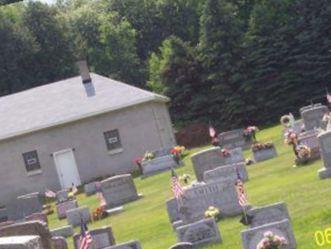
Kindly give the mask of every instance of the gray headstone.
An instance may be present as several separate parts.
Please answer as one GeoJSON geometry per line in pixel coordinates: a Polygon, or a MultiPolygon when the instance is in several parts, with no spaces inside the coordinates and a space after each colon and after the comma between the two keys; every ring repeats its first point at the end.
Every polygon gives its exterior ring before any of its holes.
{"type": "Polygon", "coordinates": [[[68,224],[74,226],[80,226],[82,221],[85,223],[88,223],[91,219],[89,209],[88,207],[79,207],[77,208],[76,208],[69,210],[66,212],[68,224]]]}
{"type": "Polygon", "coordinates": [[[318,139],[318,131],[314,130],[310,130],[300,134],[298,137],[298,142],[299,144],[303,144],[307,146],[311,149],[311,159],[315,159],[320,158],[320,147],[318,139]]]}
{"type": "Polygon", "coordinates": [[[52,236],[59,236],[67,238],[67,237],[71,237],[74,233],[73,229],[71,225],[67,225],[67,226],[60,227],[52,230],[51,231],[52,236]]]}
{"type": "Polygon", "coordinates": [[[78,207],[77,201],[75,200],[69,200],[64,202],[56,204],[56,208],[58,217],[60,219],[66,218],[66,213],[67,211],[78,207]]]}
{"type": "Polygon", "coordinates": [[[69,200],[68,191],[66,190],[61,190],[57,192],[56,195],[56,202],[59,203],[64,202],[68,200],[69,200]]]}
{"type": "Polygon", "coordinates": [[[194,248],[192,243],[186,242],[180,242],[182,243],[178,243],[170,247],[169,249],[192,249],[194,248]]]}
{"type": "Polygon", "coordinates": [[[235,187],[234,182],[229,180],[214,182],[199,185],[186,189],[184,195],[182,199],[182,204],[180,210],[181,219],[186,223],[193,222],[204,218],[204,213],[211,205],[219,209],[222,216],[226,217],[230,216],[234,216],[242,213],[242,209],[238,202],[237,193],[235,187]]]}
{"type": "Polygon", "coordinates": [[[104,197],[106,201],[107,205],[108,208],[122,205],[131,201],[137,200],[139,197],[131,175],[129,174],[123,174],[125,175],[120,175],[108,178],[108,179],[102,181],[101,184],[101,189],[104,197]]]}
{"type": "Polygon", "coordinates": [[[84,191],[87,196],[89,196],[95,194],[97,190],[96,182],[91,182],[89,183],[84,185],[84,191]]]}
{"type": "Polygon", "coordinates": [[[318,174],[320,179],[331,178],[331,131],[326,131],[328,132],[324,132],[319,135],[318,138],[320,146],[322,159],[323,163],[323,168],[318,171],[318,174]]]}
{"type": "Polygon", "coordinates": [[[152,175],[169,170],[172,168],[178,167],[179,165],[175,162],[174,158],[170,155],[164,155],[166,156],[157,157],[151,160],[147,160],[142,162],[143,174],[144,177],[152,175]]]}
{"type": "Polygon", "coordinates": [[[180,220],[179,208],[177,200],[174,198],[167,200],[166,203],[167,210],[169,219],[172,224],[175,221],[180,220]]]}
{"type": "Polygon", "coordinates": [[[11,237],[1,237],[0,240],[0,249],[43,249],[40,238],[39,236],[13,236],[11,237]]]}
{"type": "Polygon", "coordinates": [[[305,108],[301,109],[301,114],[303,121],[305,125],[305,128],[307,131],[316,128],[324,127],[323,120],[322,122],[324,114],[328,112],[328,108],[326,106],[322,105],[314,105],[312,106],[308,106],[305,108]]]}
{"type": "Polygon", "coordinates": [[[56,249],[68,249],[68,246],[65,238],[60,236],[55,236],[57,237],[52,237],[53,244],[55,248],[56,249]]]}
{"type": "Polygon", "coordinates": [[[253,157],[256,162],[259,162],[271,159],[272,158],[277,157],[277,152],[275,146],[271,147],[273,148],[264,149],[255,151],[251,151],[253,152],[253,157]]]}
{"type": "Polygon", "coordinates": [[[241,162],[243,163],[239,163],[218,167],[212,170],[209,170],[204,172],[204,176],[203,178],[206,183],[217,181],[230,180],[235,183],[238,178],[237,174],[237,170],[238,171],[243,182],[248,180],[248,174],[246,168],[245,163],[241,162]]]}
{"type": "Polygon", "coordinates": [[[177,228],[186,224],[181,220],[178,220],[174,222],[173,221],[172,226],[174,231],[176,231],[177,228]]]}
{"type": "Polygon", "coordinates": [[[290,129],[296,133],[296,134],[300,134],[302,130],[303,122],[302,120],[296,120],[294,123],[294,127],[288,128],[284,128],[283,132],[283,136],[285,136],[286,133],[289,132],[290,129]]]}
{"type": "MultiPolygon", "coordinates": [[[[115,244],[115,239],[111,227],[105,227],[101,228],[92,230],[89,231],[91,236],[92,236],[93,242],[93,246],[91,246],[92,248],[97,249],[102,249],[107,248],[110,246],[116,245],[115,244]]],[[[80,245],[80,234],[75,234],[73,238],[74,242],[74,245],[75,249],[79,249],[80,245]]]]}
{"type": "Polygon", "coordinates": [[[281,221],[285,219],[291,220],[285,203],[276,203],[274,204],[266,206],[250,209],[248,212],[249,215],[253,216],[252,222],[250,225],[251,228],[256,227],[270,223],[281,221]]]}
{"type": "Polygon", "coordinates": [[[0,237],[18,236],[22,236],[31,235],[40,236],[43,249],[51,249],[52,242],[51,241],[51,237],[52,237],[48,228],[45,224],[38,221],[27,221],[25,222],[15,223],[10,225],[1,227],[0,230],[0,237]]]}
{"type": "Polygon", "coordinates": [[[287,240],[288,244],[285,246],[281,248],[284,249],[296,249],[296,243],[292,228],[291,227],[289,220],[285,219],[287,220],[280,221],[249,229],[242,232],[241,233],[242,241],[243,245],[243,249],[256,249],[258,244],[263,238],[264,233],[269,231],[271,232],[275,235],[283,237],[287,240]]]}
{"type": "Polygon", "coordinates": [[[41,198],[41,196],[36,192],[37,193],[33,193],[25,195],[24,195],[17,197],[17,202],[19,209],[21,212],[23,216],[22,218],[32,214],[35,213],[41,213],[43,204],[41,198]]]}
{"type": "Polygon", "coordinates": [[[207,149],[194,154],[191,157],[192,162],[196,177],[198,181],[202,181],[204,172],[208,170],[211,170],[218,167],[231,164],[243,162],[245,161],[245,159],[241,148],[237,148],[229,151],[231,155],[227,156],[224,156],[221,152],[221,148],[219,147],[215,147],[213,148],[207,149]]]}
{"type": "Polygon", "coordinates": [[[213,243],[222,241],[220,233],[217,225],[213,217],[208,219],[205,219],[186,225],[179,227],[176,229],[178,241],[181,242],[189,242],[196,246],[204,244],[213,243]]]}
{"type": "Polygon", "coordinates": [[[116,245],[104,248],[105,249],[141,249],[141,246],[139,241],[128,241],[130,242],[123,243],[116,245]]]}
{"type": "Polygon", "coordinates": [[[252,143],[251,141],[247,142],[244,137],[244,130],[242,129],[237,129],[235,130],[229,131],[221,133],[218,136],[220,146],[223,148],[231,149],[236,148],[240,148],[245,149],[249,148],[252,143]]]}
{"type": "Polygon", "coordinates": [[[156,158],[159,157],[165,156],[170,154],[170,151],[174,148],[172,147],[168,147],[170,148],[165,148],[152,151],[152,152],[156,158]]]}

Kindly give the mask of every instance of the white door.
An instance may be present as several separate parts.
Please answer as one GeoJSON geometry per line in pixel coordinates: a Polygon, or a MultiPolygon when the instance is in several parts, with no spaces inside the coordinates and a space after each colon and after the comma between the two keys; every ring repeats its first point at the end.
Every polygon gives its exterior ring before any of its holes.
{"type": "Polygon", "coordinates": [[[76,186],[82,185],[81,184],[80,177],[78,171],[76,162],[73,151],[72,149],[67,149],[65,150],[53,153],[55,163],[58,175],[60,180],[61,186],[63,189],[72,187],[72,183],[76,186]]]}

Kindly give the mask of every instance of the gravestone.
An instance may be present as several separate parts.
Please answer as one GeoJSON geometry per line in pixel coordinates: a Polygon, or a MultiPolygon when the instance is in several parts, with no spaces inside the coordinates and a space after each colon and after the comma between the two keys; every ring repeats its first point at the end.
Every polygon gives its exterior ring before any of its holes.
{"type": "Polygon", "coordinates": [[[51,235],[54,236],[59,236],[67,238],[68,237],[72,236],[74,233],[73,229],[71,225],[66,225],[68,226],[64,226],[51,230],[51,235]]]}
{"type": "Polygon", "coordinates": [[[129,174],[123,174],[125,175],[120,175],[108,178],[108,179],[102,181],[101,184],[101,189],[104,197],[106,201],[107,208],[115,207],[118,206],[122,205],[131,201],[137,200],[139,197],[131,175],[129,174]]]}
{"type": "Polygon", "coordinates": [[[275,157],[277,157],[277,152],[275,147],[274,145],[270,148],[269,148],[258,150],[252,150],[253,154],[253,157],[255,162],[259,162],[271,159],[275,157]]]}
{"type": "Polygon", "coordinates": [[[228,149],[232,149],[237,148],[247,149],[251,146],[252,142],[253,141],[246,141],[244,137],[244,130],[242,129],[238,129],[234,130],[221,133],[218,136],[220,147],[228,149]]]}
{"type": "Polygon", "coordinates": [[[55,248],[56,249],[68,249],[68,246],[65,238],[60,236],[55,236],[57,237],[52,237],[52,241],[55,248]]]}
{"type": "Polygon", "coordinates": [[[176,231],[177,228],[186,224],[181,220],[178,220],[174,222],[173,221],[172,226],[174,231],[176,231]]]}
{"type": "Polygon", "coordinates": [[[199,246],[203,244],[213,243],[222,241],[220,233],[217,225],[214,218],[208,218],[210,219],[205,219],[186,225],[179,227],[176,229],[177,237],[179,242],[187,242],[191,243],[195,246],[199,246]]]}
{"type": "Polygon", "coordinates": [[[307,146],[311,149],[311,159],[316,159],[320,158],[320,147],[318,139],[318,131],[314,130],[310,130],[300,134],[298,137],[298,142],[299,144],[303,144],[307,146]]]}
{"type": "Polygon", "coordinates": [[[188,188],[185,190],[180,209],[181,220],[186,223],[193,222],[204,218],[204,213],[211,205],[219,209],[221,213],[221,215],[225,217],[238,215],[242,213],[242,209],[238,202],[237,193],[235,187],[234,182],[230,180],[226,180],[224,181],[213,182],[188,188]]]}
{"type": "Polygon", "coordinates": [[[170,155],[163,155],[165,156],[157,157],[151,160],[147,160],[142,162],[143,173],[143,177],[151,176],[152,175],[169,170],[172,168],[179,167],[182,163],[177,164],[173,157],[170,155]]]}
{"type": "Polygon", "coordinates": [[[15,223],[11,225],[0,227],[0,237],[19,236],[24,236],[29,235],[40,236],[43,249],[52,249],[51,244],[52,244],[51,239],[51,234],[48,228],[45,224],[38,221],[27,221],[25,222],[15,223]]]}
{"type": "Polygon", "coordinates": [[[130,242],[123,243],[116,245],[104,248],[105,249],[141,249],[141,246],[139,241],[128,241],[130,242]]]}
{"type": "Polygon", "coordinates": [[[78,206],[77,201],[75,200],[69,200],[64,202],[56,204],[57,214],[58,218],[61,219],[66,218],[66,212],[71,209],[77,208],[78,206]]]}
{"type": "Polygon", "coordinates": [[[328,107],[325,106],[320,104],[316,104],[318,105],[312,105],[305,107],[301,108],[300,111],[303,121],[305,125],[305,131],[312,130],[315,128],[325,128],[325,125],[322,120],[323,120],[323,116],[328,112],[328,107]]]}
{"type": "MultiPolygon", "coordinates": [[[[102,249],[107,248],[111,246],[115,245],[115,239],[111,227],[105,227],[101,228],[92,230],[89,231],[91,236],[92,236],[93,241],[93,245],[92,248],[95,249],[102,249]]],[[[74,244],[75,249],[79,249],[80,247],[80,234],[75,234],[73,238],[74,244]]]]}
{"type": "Polygon", "coordinates": [[[176,221],[180,220],[179,208],[177,200],[174,198],[167,200],[166,203],[167,211],[170,222],[172,223],[176,221]]]}
{"type": "Polygon", "coordinates": [[[48,219],[46,214],[42,213],[36,213],[32,214],[26,217],[25,218],[26,221],[39,221],[45,223],[47,226],[48,224],[48,219]]]}
{"type": "Polygon", "coordinates": [[[222,152],[220,147],[216,147],[208,149],[207,149],[194,154],[191,157],[192,162],[196,177],[198,181],[202,181],[204,172],[208,170],[211,170],[218,167],[231,164],[243,162],[245,161],[242,150],[241,148],[237,148],[229,151],[231,155],[225,156],[224,156],[222,152]]]}
{"type": "Polygon", "coordinates": [[[259,243],[263,238],[264,233],[269,231],[273,233],[275,235],[283,237],[287,240],[288,244],[285,246],[281,248],[284,249],[296,249],[296,243],[292,228],[291,227],[289,220],[286,219],[284,220],[271,223],[261,226],[245,230],[245,231],[241,232],[242,241],[243,245],[243,249],[256,249],[259,243]]]}
{"type": "Polygon", "coordinates": [[[0,249],[43,249],[41,241],[39,236],[13,236],[11,237],[1,237],[0,240],[0,249]]]}
{"type": "Polygon", "coordinates": [[[69,198],[68,191],[66,190],[61,190],[57,192],[56,195],[56,201],[57,203],[61,203],[66,201],[70,199],[69,198]]]}
{"type": "Polygon", "coordinates": [[[17,203],[19,212],[22,214],[22,218],[23,218],[30,215],[34,213],[41,213],[42,211],[42,206],[43,206],[40,194],[37,192],[33,193],[32,193],[24,195],[17,197],[17,203]]]}
{"type": "Polygon", "coordinates": [[[66,212],[68,224],[74,226],[80,226],[82,221],[85,223],[91,222],[90,221],[91,219],[89,209],[88,207],[79,207],[77,208],[71,209],[66,212]]]}
{"type": "Polygon", "coordinates": [[[331,178],[331,131],[326,131],[328,132],[324,132],[319,135],[318,138],[320,146],[322,159],[323,163],[323,168],[317,171],[320,179],[331,178]]]}
{"type": "Polygon", "coordinates": [[[3,208],[0,208],[0,223],[2,222],[6,222],[8,219],[8,213],[6,208],[5,207],[1,207],[3,208]]]}
{"type": "Polygon", "coordinates": [[[192,243],[186,242],[180,242],[182,243],[178,243],[170,247],[169,249],[192,249],[194,248],[192,243]]]}
{"type": "Polygon", "coordinates": [[[95,194],[97,191],[97,186],[96,182],[91,182],[84,185],[84,191],[87,197],[88,196],[95,194]]]}
{"type": "Polygon", "coordinates": [[[247,213],[253,217],[250,226],[252,228],[271,223],[279,221],[286,219],[290,220],[290,218],[286,204],[282,202],[283,203],[277,203],[270,205],[262,207],[253,208],[248,211],[247,213]]]}
{"type": "Polygon", "coordinates": [[[246,168],[245,163],[241,162],[243,163],[239,163],[228,165],[222,166],[211,170],[205,171],[204,174],[203,180],[207,183],[217,181],[230,180],[235,183],[238,178],[237,173],[238,171],[241,178],[243,182],[248,180],[248,174],[246,168]]]}

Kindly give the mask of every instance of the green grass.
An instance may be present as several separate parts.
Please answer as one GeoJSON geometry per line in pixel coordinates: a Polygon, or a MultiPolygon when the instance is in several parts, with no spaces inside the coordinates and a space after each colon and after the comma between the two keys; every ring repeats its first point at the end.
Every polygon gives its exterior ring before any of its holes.
{"type": "MultiPolygon", "coordinates": [[[[319,248],[315,243],[314,235],[315,231],[331,228],[331,213],[330,180],[318,180],[317,171],[321,166],[322,162],[318,160],[307,166],[296,168],[292,168],[294,157],[290,147],[283,144],[280,125],[261,131],[257,136],[260,141],[274,141],[279,157],[247,167],[250,180],[245,184],[250,203],[255,206],[269,204],[281,201],[287,203],[299,249],[308,249],[319,248]]],[[[165,205],[165,201],[172,196],[169,183],[170,173],[166,172],[144,179],[136,178],[135,183],[139,193],[144,195],[143,199],[124,205],[125,211],[89,225],[89,229],[108,225],[112,226],[117,243],[135,239],[140,240],[143,249],[166,249],[176,242],[176,236],[168,219],[165,205]]],[[[222,244],[208,245],[202,248],[211,248],[238,249],[242,248],[240,232],[246,228],[239,221],[240,217],[221,220],[218,224],[223,240],[222,244]]],[[[88,205],[92,211],[97,207],[99,201],[93,196],[87,198],[82,194],[77,197],[80,206],[88,205]]],[[[178,175],[186,173],[194,175],[189,155],[185,160],[185,166],[177,170],[178,175]]],[[[54,228],[66,224],[66,220],[59,221],[54,214],[49,216],[50,227],[54,228]]],[[[69,248],[73,248],[72,239],[68,239],[69,248]]],[[[189,150],[191,154],[204,148],[189,150]]],[[[244,156],[251,157],[250,151],[246,151],[244,156]]],[[[331,245],[327,246],[323,248],[331,248],[331,245]]]]}

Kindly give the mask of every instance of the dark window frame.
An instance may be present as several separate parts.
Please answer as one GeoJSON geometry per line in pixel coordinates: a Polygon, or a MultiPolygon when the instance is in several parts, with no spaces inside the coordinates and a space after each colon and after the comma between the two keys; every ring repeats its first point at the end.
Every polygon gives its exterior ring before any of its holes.
{"type": "Polygon", "coordinates": [[[119,131],[118,129],[114,129],[112,130],[106,131],[103,133],[106,145],[108,151],[114,151],[112,150],[122,149],[122,145],[119,131]],[[111,141],[112,138],[114,140],[114,141],[111,141]],[[116,140],[115,140],[114,139],[116,138],[116,140]]]}
{"type": "Polygon", "coordinates": [[[29,152],[22,153],[23,159],[25,165],[25,169],[28,173],[41,170],[41,167],[37,150],[33,150],[31,151],[27,151],[29,152]]]}

